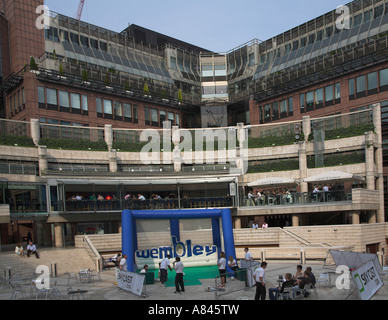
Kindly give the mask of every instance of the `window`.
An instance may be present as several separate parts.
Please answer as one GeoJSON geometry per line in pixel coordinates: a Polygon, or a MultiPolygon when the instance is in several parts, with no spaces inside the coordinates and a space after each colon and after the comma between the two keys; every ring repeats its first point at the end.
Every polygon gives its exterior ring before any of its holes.
{"type": "Polygon", "coordinates": [[[59,90],[61,91],[58,92],[59,98],[59,106],[62,108],[70,108],[69,97],[69,96],[68,92],[59,90]]]}
{"type": "Polygon", "coordinates": [[[377,79],[377,72],[372,72],[367,75],[368,89],[368,94],[372,94],[377,93],[378,82],[377,79]]]}
{"type": "Polygon", "coordinates": [[[151,109],[151,121],[153,126],[157,126],[159,125],[158,116],[158,110],[156,109],[151,109]]]}
{"type": "Polygon", "coordinates": [[[124,113],[124,117],[128,119],[126,120],[132,121],[132,109],[131,104],[125,103],[123,105],[124,113]]]}
{"type": "Polygon", "coordinates": [[[82,95],[82,110],[84,111],[88,111],[88,99],[87,95],[82,95]]]}
{"type": "Polygon", "coordinates": [[[293,97],[289,97],[288,100],[288,115],[291,116],[293,115],[293,97]]]}
{"type": "Polygon", "coordinates": [[[96,109],[97,113],[102,115],[103,112],[102,107],[102,99],[100,98],[96,98],[96,109]]]}
{"type": "Polygon", "coordinates": [[[274,102],[273,104],[272,102],[272,120],[280,119],[279,118],[279,104],[278,102],[274,102]]]}
{"type": "Polygon", "coordinates": [[[72,111],[80,112],[81,108],[80,94],[71,93],[71,103],[72,111]]]}
{"type": "Polygon", "coordinates": [[[356,78],[356,89],[357,97],[362,97],[366,95],[366,78],[365,76],[361,76],[356,78]]]}
{"type": "Polygon", "coordinates": [[[47,88],[47,102],[48,106],[57,107],[58,103],[57,98],[57,90],[55,89],[51,89],[47,88]]]}
{"type": "Polygon", "coordinates": [[[286,117],[287,115],[287,99],[284,99],[279,102],[280,116],[282,117],[286,117]]]}
{"type": "Polygon", "coordinates": [[[121,102],[115,101],[114,102],[114,111],[115,119],[122,119],[122,106],[121,102]]]}
{"type": "Polygon", "coordinates": [[[171,125],[174,125],[174,113],[170,112],[168,112],[168,121],[172,122],[171,123],[171,125]]]}
{"type": "Polygon", "coordinates": [[[133,105],[132,107],[133,111],[133,121],[134,123],[138,123],[138,110],[137,105],[133,105]]]}
{"type": "Polygon", "coordinates": [[[110,115],[111,117],[113,113],[112,108],[112,101],[110,100],[105,100],[104,98],[104,115],[109,117],[110,115]]]}
{"type": "Polygon", "coordinates": [[[355,92],[354,83],[354,79],[352,78],[353,79],[349,79],[349,96],[351,100],[354,99],[355,92]]]}
{"type": "Polygon", "coordinates": [[[177,70],[177,68],[176,57],[170,57],[171,70],[172,69],[177,70]]]}
{"type": "Polygon", "coordinates": [[[326,86],[325,89],[325,99],[326,105],[330,105],[330,101],[332,105],[332,103],[334,99],[333,93],[334,93],[333,85],[329,85],[331,86],[326,86]]]}
{"type": "Polygon", "coordinates": [[[340,83],[336,83],[335,86],[335,99],[336,101],[334,102],[338,103],[340,102],[341,96],[341,85],[340,83]]]}
{"type": "Polygon", "coordinates": [[[163,122],[166,121],[166,112],[162,110],[160,110],[159,114],[160,122],[160,126],[163,127],[163,122]]]}
{"type": "Polygon", "coordinates": [[[316,107],[319,107],[323,105],[323,88],[320,88],[315,90],[315,101],[316,107]]]}
{"type": "Polygon", "coordinates": [[[213,77],[213,66],[211,65],[203,65],[202,68],[202,77],[213,77]]]}
{"type": "Polygon", "coordinates": [[[379,73],[380,88],[383,92],[384,91],[388,90],[388,68],[386,69],[380,70],[379,73]]]}
{"type": "Polygon", "coordinates": [[[176,126],[180,126],[180,115],[179,114],[175,114],[175,124],[176,126]]]}
{"type": "Polygon", "coordinates": [[[309,111],[313,109],[314,105],[314,92],[312,91],[306,93],[306,101],[307,111],[309,111]]]}
{"type": "Polygon", "coordinates": [[[304,112],[305,110],[305,94],[301,93],[303,94],[300,94],[299,101],[300,99],[300,108],[301,112],[304,112]]]}
{"type": "Polygon", "coordinates": [[[72,43],[79,44],[79,39],[78,34],[70,33],[70,39],[72,43]]]}
{"type": "Polygon", "coordinates": [[[264,118],[265,122],[267,122],[271,121],[271,106],[272,105],[268,104],[264,106],[264,118]]]}
{"type": "Polygon", "coordinates": [[[45,91],[44,87],[37,86],[39,87],[37,87],[38,95],[38,101],[39,107],[44,108],[45,108],[46,99],[45,98],[45,91]]]}
{"type": "Polygon", "coordinates": [[[145,123],[146,125],[150,125],[150,112],[149,108],[145,107],[144,109],[145,113],[145,123]]]}

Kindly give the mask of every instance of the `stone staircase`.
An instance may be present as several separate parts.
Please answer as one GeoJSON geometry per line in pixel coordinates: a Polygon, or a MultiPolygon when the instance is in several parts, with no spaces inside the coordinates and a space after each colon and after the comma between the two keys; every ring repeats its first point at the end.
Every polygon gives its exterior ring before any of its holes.
{"type": "Polygon", "coordinates": [[[29,258],[25,257],[19,257],[12,251],[4,251],[0,252],[0,271],[2,276],[4,276],[4,271],[10,268],[12,273],[17,273],[23,276],[29,275],[35,272],[36,268],[41,265],[47,266],[51,273],[54,268],[55,263],[56,265],[56,272],[57,276],[62,276],[65,272],[77,273],[82,269],[87,269],[96,270],[96,262],[89,256],[84,248],[76,248],[72,247],[70,248],[37,248],[41,259],[37,259],[33,254],[29,258]]]}

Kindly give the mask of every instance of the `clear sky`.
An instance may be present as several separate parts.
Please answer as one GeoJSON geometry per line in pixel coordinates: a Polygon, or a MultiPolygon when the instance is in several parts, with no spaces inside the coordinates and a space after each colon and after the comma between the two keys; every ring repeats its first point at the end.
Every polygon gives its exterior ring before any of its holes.
{"type": "MultiPolygon", "coordinates": [[[[348,3],[338,0],[269,0],[180,0],[149,0],[141,1],[119,0],[86,0],[81,20],[113,31],[120,32],[130,24],[135,24],[212,51],[222,53],[228,51],[253,39],[266,40],[281,33],[335,9],[339,6],[348,3]]],[[[53,11],[75,18],[80,0],[45,0],[45,4],[53,11]]]]}

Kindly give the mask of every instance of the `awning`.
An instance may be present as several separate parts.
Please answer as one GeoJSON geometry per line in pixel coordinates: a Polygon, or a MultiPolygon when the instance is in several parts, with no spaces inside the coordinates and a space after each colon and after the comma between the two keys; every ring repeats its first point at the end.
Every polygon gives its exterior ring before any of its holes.
{"type": "Polygon", "coordinates": [[[285,185],[283,186],[290,185],[296,185],[297,183],[294,179],[278,177],[269,177],[271,178],[267,178],[254,181],[248,184],[249,187],[263,187],[280,186],[285,185]]]}
{"type": "Polygon", "coordinates": [[[330,171],[315,176],[309,177],[303,180],[305,182],[310,183],[314,183],[334,181],[339,181],[343,182],[352,181],[364,181],[365,179],[364,177],[353,175],[355,174],[350,173],[335,171],[330,171]]]}

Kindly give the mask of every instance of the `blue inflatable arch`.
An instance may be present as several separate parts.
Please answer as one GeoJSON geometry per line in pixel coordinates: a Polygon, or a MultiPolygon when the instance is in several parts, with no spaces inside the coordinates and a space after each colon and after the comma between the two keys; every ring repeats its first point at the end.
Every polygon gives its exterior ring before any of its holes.
{"type": "Polygon", "coordinates": [[[171,236],[175,236],[180,241],[179,222],[180,219],[205,219],[212,218],[213,245],[217,246],[218,256],[221,250],[220,218],[222,222],[222,226],[224,243],[224,250],[227,257],[231,256],[236,259],[231,213],[229,209],[200,209],[196,210],[158,210],[142,211],[122,210],[122,253],[127,255],[127,271],[136,272],[135,257],[135,253],[138,248],[137,239],[136,220],[139,219],[143,220],[148,219],[169,219],[171,236]]]}

